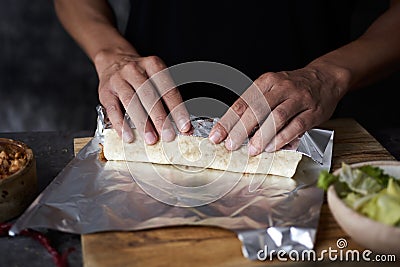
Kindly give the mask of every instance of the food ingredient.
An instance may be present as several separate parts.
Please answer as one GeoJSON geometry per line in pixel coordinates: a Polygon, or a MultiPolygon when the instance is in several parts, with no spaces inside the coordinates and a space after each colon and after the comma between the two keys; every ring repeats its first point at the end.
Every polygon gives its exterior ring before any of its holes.
{"type": "Polygon", "coordinates": [[[343,162],[339,175],[332,174],[325,170],[320,173],[318,180],[317,186],[325,190],[327,190],[330,185],[334,185],[337,193],[349,207],[372,219],[385,224],[393,226],[400,226],[400,180],[385,173],[383,169],[375,166],[367,165],[355,168],[343,162]]]}

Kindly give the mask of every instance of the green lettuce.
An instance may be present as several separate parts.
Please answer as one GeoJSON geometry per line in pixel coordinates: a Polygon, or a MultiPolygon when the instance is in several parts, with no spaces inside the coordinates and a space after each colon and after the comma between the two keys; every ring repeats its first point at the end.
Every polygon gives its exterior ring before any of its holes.
{"type": "Polygon", "coordinates": [[[400,221],[400,186],[393,179],[389,179],[388,186],[377,194],[362,206],[359,210],[361,213],[377,221],[384,223],[388,225],[397,225],[400,221]]]}
{"type": "Polygon", "coordinates": [[[326,170],[322,170],[319,175],[317,182],[317,186],[320,188],[321,188],[326,191],[330,185],[338,181],[338,176],[336,176],[330,173],[326,170]]]}
{"type": "Polygon", "coordinates": [[[400,226],[400,182],[395,178],[385,173],[381,168],[367,165],[357,168],[353,168],[346,163],[342,163],[342,167],[340,173],[336,176],[326,171],[321,171],[316,185],[326,191],[330,185],[334,185],[336,191],[346,204],[353,209],[370,218],[388,225],[400,226]]]}
{"type": "Polygon", "coordinates": [[[365,196],[371,194],[376,193],[383,189],[384,187],[378,180],[376,177],[371,176],[365,172],[358,168],[351,168],[349,164],[342,163],[341,171],[339,177],[339,181],[347,184],[347,185],[352,191],[360,194],[365,196]]]}

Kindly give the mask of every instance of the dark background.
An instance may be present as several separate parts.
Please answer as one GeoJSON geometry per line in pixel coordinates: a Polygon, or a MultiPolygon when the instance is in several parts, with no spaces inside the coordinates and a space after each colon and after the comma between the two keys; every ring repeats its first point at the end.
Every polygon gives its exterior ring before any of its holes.
{"type": "MultiPolygon", "coordinates": [[[[82,130],[94,130],[96,126],[96,106],[98,102],[97,88],[98,82],[94,67],[82,50],[66,32],[57,19],[52,0],[38,0],[34,1],[24,0],[3,0],[0,4],[0,121],[0,132],[15,132],[31,130],[35,131],[82,130]]],[[[128,0],[112,0],[111,3],[118,15],[120,29],[122,30],[127,18],[127,8],[128,0]]]]}
{"type": "MultiPolygon", "coordinates": [[[[98,103],[97,88],[98,80],[92,64],[80,48],[63,29],[56,16],[52,0],[38,0],[34,1],[22,0],[17,1],[2,0],[0,10],[0,132],[71,130],[94,130],[96,126],[96,107],[98,103]]],[[[366,129],[400,126],[400,119],[397,100],[394,96],[395,89],[398,88],[400,74],[396,74],[360,93],[354,93],[347,96],[338,107],[335,117],[355,117],[366,129]]],[[[383,9],[387,1],[369,0],[361,2],[354,16],[353,35],[358,36],[383,9]]],[[[126,23],[129,0],[115,0],[110,2],[117,14],[119,30],[123,31],[126,23]]]]}

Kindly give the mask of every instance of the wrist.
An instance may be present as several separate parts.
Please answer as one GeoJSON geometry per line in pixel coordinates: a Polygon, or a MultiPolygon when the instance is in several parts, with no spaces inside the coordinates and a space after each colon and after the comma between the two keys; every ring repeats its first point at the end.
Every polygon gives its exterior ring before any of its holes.
{"type": "Polygon", "coordinates": [[[95,54],[92,59],[92,61],[95,66],[97,72],[100,73],[110,66],[128,57],[130,58],[135,57],[141,57],[133,47],[114,47],[112,48],[107,48],[101,49],[95,53],[95,54]]]}
{"type": "Polygon", "coordinates": [[[352,71],[348,68],[341,66],[340,65],[325,59],[316,59],[306,66],[315,70],[323,75],[327,80],[333,81],[334,85],[337,90],[337,94],[340,99],[351,89],[352,85],[352,71]]]}

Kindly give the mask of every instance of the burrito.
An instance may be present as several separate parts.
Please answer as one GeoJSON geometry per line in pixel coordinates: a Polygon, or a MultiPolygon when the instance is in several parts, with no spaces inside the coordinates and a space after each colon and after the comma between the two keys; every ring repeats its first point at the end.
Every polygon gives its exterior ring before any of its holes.
{"type": "Polygon", "coordinates": [[[137,162],[143,162],[168,165],[185,166],[218,170],[233,172],[255,174],[264,174],[291,177],[295,174],[297,166],[302,158],[302,154],[293,150],[280,150],[272,153],[264,152],[256,156],[249,156],[247,150],[247,144],[234,151],[230,151],[226,149],[223,143],[215,144],[209,141],[208,138],[202,137],[183,135],[178,135],[173,142],[164,142],[160,141],[153,145],[146,145],[144,141],[138,133],[136,129],[132,129],[134,136],[134,141],[131,143],[124,143],[114,129],[104,129],[104,135],[103,152],[106,160],[137,162]]]}

